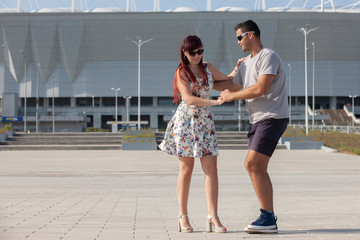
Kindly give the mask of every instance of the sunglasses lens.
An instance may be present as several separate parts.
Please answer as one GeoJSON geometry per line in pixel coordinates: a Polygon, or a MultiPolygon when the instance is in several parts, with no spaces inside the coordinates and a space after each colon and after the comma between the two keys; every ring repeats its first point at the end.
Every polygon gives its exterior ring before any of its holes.
{"type": "Polygon", "coordinates": [[[204,49],[200,49],[197,51],[189,51],[189,55],[193,57],[197,54],[200,55],[202,55],[204,51],[204,49]]]}
{"type": "Polygon", "coordinates": [[[249,32],[246,32],[244,33],[239,36],[237,36],[237,38],[240,42],[248,33],[249,32]]]}
{"type": "Polygon", "coordinates": [[[193,51],[189,51],[189,55],[191,56],[195,56],[196,54],[197,53],[193,51]]]}

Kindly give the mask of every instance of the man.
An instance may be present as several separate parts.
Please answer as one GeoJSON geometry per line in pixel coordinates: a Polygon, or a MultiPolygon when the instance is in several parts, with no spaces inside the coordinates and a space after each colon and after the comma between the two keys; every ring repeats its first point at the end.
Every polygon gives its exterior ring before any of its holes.
{"type": "Polygon", "coordinates": [[[249,233],[277,233],[278,229],[276,223],[277,219],[274,214],[273,203],[273,195],[272,184],[267,171],[269,161],[276,147],[278,140],[286,129],[289,115],[288,110],[288,104],[283,63],[279,57],[273,50],[263,47],[260,38],[260,31],[256,23],[251,20],[238,24],[235,28],[238,42],[244,52],[250,53],[235,70],[236,74],[233,80],[235,84],[240,85],[243,90],[231,92],[227,90],[221,92],[221,96],[226,102],[236,100],[245,100],[247,109],[250,117],[250,128],[248,134],[248,143],[249,149],[245,161],[245,165],[260,203],[260,217],[255,221],[246,227],[245,231],[249,233]]]}

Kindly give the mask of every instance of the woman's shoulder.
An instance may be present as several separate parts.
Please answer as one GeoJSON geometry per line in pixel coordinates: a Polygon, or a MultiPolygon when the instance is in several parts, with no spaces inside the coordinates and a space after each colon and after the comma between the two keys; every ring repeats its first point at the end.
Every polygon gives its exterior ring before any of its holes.
{"type": "Polygon", "coordinates": [[[176,70],[175,73],[175,77],[176,75],[177,79],[181,78],[181,79],[189,81],[188,80],[188,76],[187,78],[186,72],[183,66],[179,66],[176,70]]]}
{"type": "Polygon", "coordinates": [[[209,62],[203,62],[204,67],[210,67],[208,66],[212,67],[213,65],[209,62]]]}
{"type": "Polygon", "coordinates": [[[205,68],[205,69],[211,72],[213,71],[211,70],[215,68],[214,67],[210,62],[205,62],[203,63],[205,68]]]}
{"type": "Polygon", "coordinates": [[[205,69],[211,73],[216,69],[210,62],[204,62],[205,69]]]}

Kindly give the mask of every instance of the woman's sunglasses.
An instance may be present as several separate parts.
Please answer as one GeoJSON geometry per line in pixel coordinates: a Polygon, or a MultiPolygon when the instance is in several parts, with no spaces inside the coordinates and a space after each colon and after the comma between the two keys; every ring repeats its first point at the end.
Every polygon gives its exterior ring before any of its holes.
{"type": "Polygon", "coordinates": [[[193,57],[197,54],[199,55],[199,56],[203,54],[204,50],[205,49],[200,49],[197,51],[189,51],[189,55],[193,57]]]}

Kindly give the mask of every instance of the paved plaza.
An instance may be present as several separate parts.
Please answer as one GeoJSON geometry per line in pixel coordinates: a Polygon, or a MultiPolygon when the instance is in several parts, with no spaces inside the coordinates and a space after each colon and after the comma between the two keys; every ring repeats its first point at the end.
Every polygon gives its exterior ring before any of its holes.
{"type": "Polygon", "coordinates": [[[275,212],[278,217],[279,233],[270,235],[248,234],[243,231],[244,227],[259,216],[259,205],[248,176],[243,166],[246,150],[220,150],[218,167],[220,183],[219,214],[223,223],[230,231],[225,234],[205,232],[205,220],[207,213],[206,200],[204,190],[204,178],[199,161],[196,161],[190,192],[189,215],[195,233],[177,233],[177,223],[178,207],[176,192],[178,165],[177,159],[159,151],[94,151],[0,151],[0,240],[26,239],[47,240],[63,239],[80,240],[103,240],[154,239],[158,240],[193,239],[297,239],[352,239],[360,239],[360,156],[324,152],[320,150],[277,150],[272,158],[269,171],[274,185],[275,212]]]}

